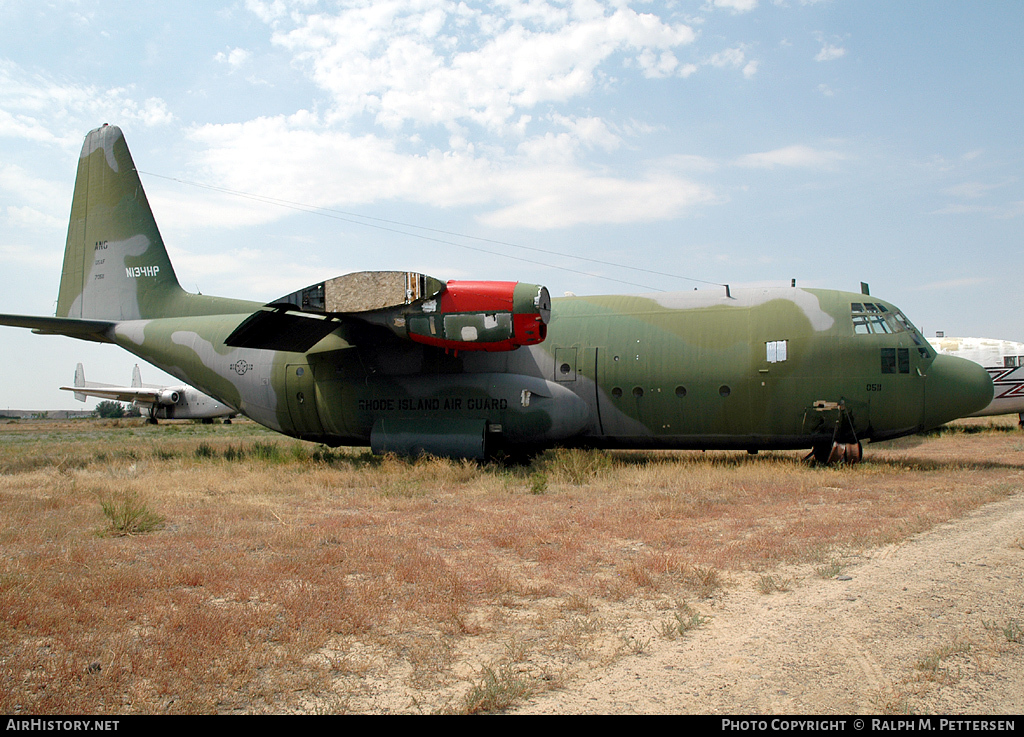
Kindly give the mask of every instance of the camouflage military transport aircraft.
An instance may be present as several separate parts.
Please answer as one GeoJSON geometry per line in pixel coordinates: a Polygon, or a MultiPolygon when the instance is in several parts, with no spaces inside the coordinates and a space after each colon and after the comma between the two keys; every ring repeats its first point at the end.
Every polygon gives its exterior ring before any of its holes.
{"type": "Polygon", "coordinates": [[[514,452],[561,444],[613,448],[812,449],[819,460],[859,460],[862,440],[884,440],[930,428],[984,408],[992,399],[992,380],[978,364],[937,354],[894,305],[862,294],[797,288],[710,291],[550,299],[545,287],[511,282],[444,282],[412,272],[365,272],[329,279],[266,304],[187,293],[180,288],[120,128],[106,125],[88,134],[79,161],[56,317],[0,315],[0,324],[118,345],[264,425],[291,436],[332,445],[370,445],[374,451],[479,458],[496,449],[514,452]]]}

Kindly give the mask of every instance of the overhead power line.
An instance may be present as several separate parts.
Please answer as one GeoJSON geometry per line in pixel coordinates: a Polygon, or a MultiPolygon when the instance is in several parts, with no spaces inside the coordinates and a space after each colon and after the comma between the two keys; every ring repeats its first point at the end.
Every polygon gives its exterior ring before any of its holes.
{"type": "Polygon", "coordinates": [[[556,256],[594,264],[667,278],[676,279],[716,286],[727,286],[720,283],[594,258],[461,233],[304,203],[222,187],[139,170],[138,173],[186,185],[218,192],[232,196],[303,212],[376,229],[541,266],[655,291],[666,291],[649,285],[516,256],[506,253],[425,234],[430,233],[538,253],[550,256],[556,256]]]}

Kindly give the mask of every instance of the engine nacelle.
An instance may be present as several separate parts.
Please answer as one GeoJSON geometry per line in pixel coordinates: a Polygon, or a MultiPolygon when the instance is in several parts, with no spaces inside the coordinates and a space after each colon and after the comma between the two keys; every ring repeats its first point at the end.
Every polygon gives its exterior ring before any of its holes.
{"type": "Polygon", "coordinates": [[[157,393],[157,404],[163,406],[170,406],[178,404],[181,398],[179,391],[171,389],[163,389],[157,393]]]}
{"type": "Polygon", "coordinates": [[[524,345],[535,345],[545,340],[547,323],[550,318],[551,300],[547,289],[540,285],[513,282],[449,281],[445,288],[437,298],[423,302],[418,313],[406,314],[407,337],[416,342],[457,351],[509,351],[524,345]]]}
{"type": "Polygon", "coordinates": [[[544,341],[551,310],[551,300],[547,289],[540,285],[501,281],[443,281],[414,272],[356,272],[320,282],[269,303],[240,323],[225,340],[225,344],[234,347],[297,352],[305,352],[347,320],[355,319],[387,328],[401,338],[451,351],[510,351],[524,345],[533,345],[544,341]]]}

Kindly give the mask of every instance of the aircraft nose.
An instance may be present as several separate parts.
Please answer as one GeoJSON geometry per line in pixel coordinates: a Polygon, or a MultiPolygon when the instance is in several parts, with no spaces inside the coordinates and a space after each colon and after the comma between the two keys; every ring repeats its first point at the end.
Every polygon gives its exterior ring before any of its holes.
{"type": "Polygon", "coordinates": [[[978,364],[968,360],[952,356],[938,355],[927,372],[925,392],[925,408],[923,422],[924,429],[934,428],[952,420],[970,415],[984,408],[993,400],[993,383],[987,371],[978,364]]]}

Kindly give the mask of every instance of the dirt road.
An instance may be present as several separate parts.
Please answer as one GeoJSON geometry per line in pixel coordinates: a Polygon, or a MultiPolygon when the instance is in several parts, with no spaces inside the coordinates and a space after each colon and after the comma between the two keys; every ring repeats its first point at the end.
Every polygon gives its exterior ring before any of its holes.
{"type": "Polygon", "coordinates": [[[593,677],[533,698],[516,713],[629,713],[834,714],[887,713],[1024,714],[1024,493],[1019,495],[984,507],[970,516],[852,561],[836,579],[822,579],[810,566],[772,572],[790,590],[764,594],[759,589],[759,574],[738,574],[712,608],[703,608],[710,620],[677,641],[654,636],[642,654],[628,656],[593,677]]]}

